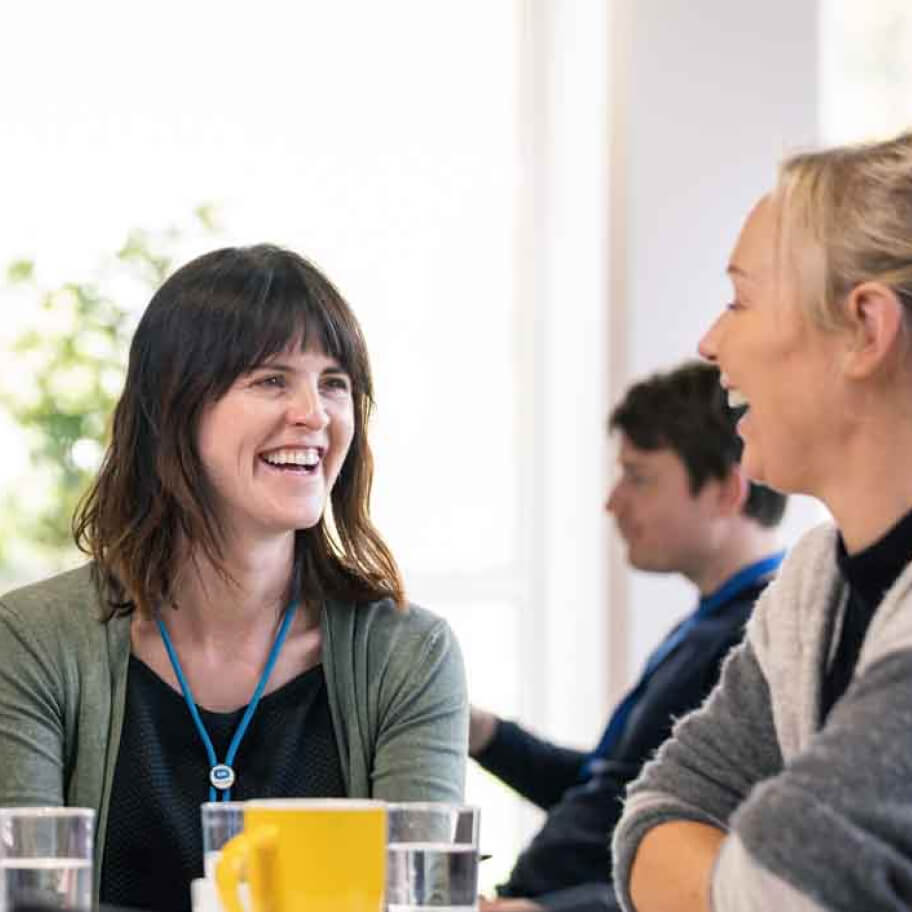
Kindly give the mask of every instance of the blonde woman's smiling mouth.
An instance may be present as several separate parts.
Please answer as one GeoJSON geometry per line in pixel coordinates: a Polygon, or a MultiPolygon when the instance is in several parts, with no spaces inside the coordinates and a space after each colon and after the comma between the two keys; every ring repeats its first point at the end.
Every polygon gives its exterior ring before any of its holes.
{"type": "Polygon", "coordinates": [[[727,402],[729,407],[733,409],[739,409],[749,407],[749,402],[747,398],[737,387],[730,383],[729,379],[724,373],[720,375],[720,383],[727,396],[727,402]]]}
{"type": "Polygon", "coordinates": [[[745,408],[749,406],[749,401],[740,391],[734,388],[729,388],[727,391],[727,399],[729,407],[733,409],[745,408]]]}

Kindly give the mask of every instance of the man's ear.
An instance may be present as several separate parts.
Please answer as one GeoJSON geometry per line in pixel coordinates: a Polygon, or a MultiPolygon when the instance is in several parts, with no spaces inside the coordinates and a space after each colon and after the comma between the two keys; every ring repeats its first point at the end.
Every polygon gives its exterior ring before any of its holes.
{"type": "Polygon", "coordinates": [[[719,502],[720,512],[726,516],[734,516],[741,513],[749,495],[749,482],[740,464],[735,464],[729,471],[726,477],[719,482],[719,502]]]}
{"type": "Polygon", "coordinates": [[[847,322],[848,342],[843,358],[843,369],[847,377],[854,379],[862,379],[878,372],[891,360],[890,355],[894,351],[902,333],[903,321],[903,305],[893,290],[881,282],[865,282],[852,289],[846,297],[843,310],[847,322]]]}

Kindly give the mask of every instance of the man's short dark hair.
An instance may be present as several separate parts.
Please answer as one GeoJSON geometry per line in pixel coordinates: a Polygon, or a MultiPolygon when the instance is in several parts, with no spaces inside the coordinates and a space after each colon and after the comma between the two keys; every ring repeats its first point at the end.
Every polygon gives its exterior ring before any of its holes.
{"type": "MultiPolygon", "coordinates": [[[[688,472],[692,494],[697,494],[709,479],[724,479],[741,459],[742,443],[734,428],[742,412],[729,406],[726,393],[720,385],[719,369],[708,363],[693,361],[667,372],[657,373],[631,387],[609,417],[609,429],[622,431],[634,446],[643,450],[670,448],[680,457],[688,472]]],[[[779,523],[785,510],[787,496],[752,481],[743,512],[763,526],[772,527],[779,523]]]]}

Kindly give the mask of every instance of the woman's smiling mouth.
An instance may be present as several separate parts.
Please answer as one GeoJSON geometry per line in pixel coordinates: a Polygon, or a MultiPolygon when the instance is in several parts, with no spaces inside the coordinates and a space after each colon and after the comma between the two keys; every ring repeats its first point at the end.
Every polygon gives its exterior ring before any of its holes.
{"type": "Polygon", "coordinates": [[[260,454],[260,459],[272,468],[279,470],[307,474],[313,474],[321,464],[324,453],[323,447],[283,447],[260,454]]]}
{"type": "Polygon", "coordinates": [[[727,391],[727,399],[729,407],[733,409],[746,408],[749,404],[748,399],[737,389],[732,388],[727,391]]]}

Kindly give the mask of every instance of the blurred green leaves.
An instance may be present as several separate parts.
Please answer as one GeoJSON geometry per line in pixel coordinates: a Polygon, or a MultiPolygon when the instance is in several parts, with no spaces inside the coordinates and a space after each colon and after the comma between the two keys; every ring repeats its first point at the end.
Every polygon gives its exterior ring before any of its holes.
{"type": "Polygon", "coordinates": [[[34,264],[29,260],[16,260],[9,264],[7,271],[7,281],[10,283],[24,282],[29,280],[33,277],[34,271],[34,264]]]}
{"type": "Polygon", "coordinates": [[[87,277],[48,283],[42,279],[41,263],[23,257],[8,263],[0,290],[21,313],[19,332],[4,354],[0,383],[0,408],[27,455],[27,462],[13,484],[0,491],[0,576],[6,584],[51,572],[78,560],[70,531],[73,511],[92,479],[103,457],[111,415],[122,387],[130,338],[140,313],[154,290],[188,254],[188,249],[210,240],[219,229],[213,206],[200,206],[187,223],[156,232],[141,230],[130,231],[120,249],[103,259],[87,277]]]}

